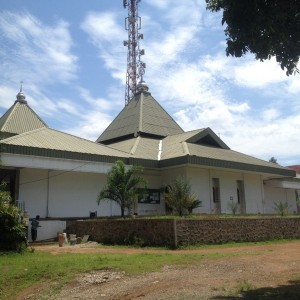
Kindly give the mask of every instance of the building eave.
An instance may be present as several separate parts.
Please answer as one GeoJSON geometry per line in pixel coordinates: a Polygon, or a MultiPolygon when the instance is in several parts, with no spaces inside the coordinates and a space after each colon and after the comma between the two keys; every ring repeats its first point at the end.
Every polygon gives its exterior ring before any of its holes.
{"type": "Polygon", "coordinates": [[[110,156],[106,155],[87,153],[83,153],[51,149],[41,148],[30,147],[15,145],[4,144],[0,144],[0,154],[3,153],[17,154],[21,155],[34,156],[46,157],[73,160],[78,160],[96,162],[102,162],[113,163],[117,160],[123,160],[125,163],[127,157],[110,156]]]}
{"type": "Polygon", "coordinates": [[[287,168],[275,168],[250,164],[243,163],[223,160],[213,159],[209,158],[186,155],[184,156],[168,159],[160,161],[159,168],[164,168],[179,165],[185,164],[206,166],[218,168],[231,169],[242,171],[246,171],[260,173],[265,173],[288,177],[296,177],[296,172],[287,168]]]}

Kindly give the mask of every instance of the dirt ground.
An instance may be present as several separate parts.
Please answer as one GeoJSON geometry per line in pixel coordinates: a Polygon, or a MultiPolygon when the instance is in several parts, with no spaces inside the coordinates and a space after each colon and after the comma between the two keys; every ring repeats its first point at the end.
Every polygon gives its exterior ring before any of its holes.
{"type": "Polygon", "coordinates": [[[120,272],[100,271],[81,274],[74,281],[63,287],[59,294],[52,296],[47,296],[43,294],[44,285],[40,284],[24,291],[18,295],[17,300],[28,299],[32,300],[41,299],[151,299],[300,299],[300,241],[296,241],[277,244],[229,247],[189,250],[161,250],[102,248],[97,246],[93,243],[71,246],[58,247],[58,245],[43,245],[35,246],[36,251],[47,251],[55,255],[63,252],[82,253],[121,253],[133,255],[137,253],[197,253],[201,254],[212,253],[229,253],[233,255],[211,259],[205,258],[185,267],[171,266],[165,266],[162,270],[133,277],[120,272]]]}

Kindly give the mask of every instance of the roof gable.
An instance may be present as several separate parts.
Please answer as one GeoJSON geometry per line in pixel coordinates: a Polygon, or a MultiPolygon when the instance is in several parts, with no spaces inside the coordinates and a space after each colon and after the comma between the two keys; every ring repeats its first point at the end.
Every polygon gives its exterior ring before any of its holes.
{"type": "Polygon", "coordinates": [[[6,112],[0,119],[0,139],[6,138],[26,132],[34,130],[39,128],[48,127],[46,123],[33,111],[27,103],[27,101],[16,100],[15,102],[6,112]]]}
{"type": "Polygon", "coordinates": [[[140,92],[131,100],[99,137],[96,142],[107,144],[118,141],[123,140],[137,136],[146,136],[156,138],[162,138],[171,135],[182,133],[184,132],[181,128],[174,120],[160,105],[151,95],[149,92],[140,92]]]}
{"type": "Polygon", "coordinates": [[[212,131],[209,127],[202,130],[186,140],[187,143],[190,143],[200,145],[217,148],[226,149],[231,149],[212,131]]]}

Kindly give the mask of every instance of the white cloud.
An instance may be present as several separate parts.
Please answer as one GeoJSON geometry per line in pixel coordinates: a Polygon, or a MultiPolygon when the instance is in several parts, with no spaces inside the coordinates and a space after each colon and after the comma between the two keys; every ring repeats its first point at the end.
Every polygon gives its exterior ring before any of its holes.
{"type": "Polygon", "coordinates": [[[298,133],[298,129],[300,125],[300,114],[298,114],[271,121],[261,120],[254,120],[248,117],[240,126],[236,128],[236,132],[232,132],[228,140],[233,148],[238,151],[250,154],[267,160],[273,156],[279,159],[279,164],[288,157],[300,160],[299,159],[299,152],[300,138],[298,133]]]}
{"type": "Polygon", "coordinates": [[[81,28],[90,35],[92,41],[95,45],[100,46],[103,40],[111,43],[114,41],[118,41],[120,44],[121,39],[124,35],[124,29],[119,26],[117,20],[117,15],[111,12],[105,12],[101,13],[95,12],[91,12],[87,14],[85,19],[81,25],[81,28]]]}
{"type": "Polygon", "coordinates": [[[60,111],[63,110],[68,114],[74,115],[78,117],[78,116],[80,117],[82,113],[82,109],[81,109],[73,102],[67,99],[59,99],[57,102],[57,107],[60,111]]]}
{"type": "Polygon", "coordinates": [[[68,82],[76,77],[77,66],[76,65],[77,57],[71,53],[72,41],[68,28],[69,24],[63,21],[59,21],[52,26],[45,25],[28,13],[22,13],[18,14],[5,11],[0,14],[0,30],[2,37],[5,41],[5,47],[1,49],[2,62],[0,65],[1,74],[4,70],[6,75],[10,77],[8,80],[14,82],[17,77],[19,82],[26,73],[26,80],[37,84],[42,82],[43,84],[50,83],[57,81],[68,82]],[[9,63],[9,73],[6,67],[9,63]],[[11,50],[13,49],[13,56],[11,50]]]}
{"type": "Polygon", "coordinates": [[[94,107],[95,110],[95,108],[100,109],[106,111],[108,111],[112,109],[114,105],[113,105],[112,101],[102,98],[93,98],[91,95],[90,91],[87,91],[89,90],[83,88],[79,88],[80,95],[84,100],[86,102],[90,105],[94,107]]]}
{"type": "Polygon", "coordinates": [[[262,112],[262,116],[265,121],[271,121],[279,117],[280,116],[280,112],[277,109],[273,108],[269,108],[271,109],[267,109],[262,112]]]}
{"type": "Polygon", "coordinates": [[[12,105],[12,101],[15,99],[11,99],[11,95],[16,94],[16,89],[13,89],[8,86],[1,85],[0,88],[0,107],[7,109],[8,108],[12,105]]]}
{"type": "Polygon", "coordinates": [[[3,10],[0,14],[0,33],[2,42],[0,53],[0,73],[4,74],[1,89],[1,103],[5,103],[6,108],[11,106],[19,87],[20,80],[24,81],[23,89],[27,98],[28,104],[41,116],[50,116],[57,113],[61,108],[71,114],[74,110],[64,99],[60,104],[59,99],[50,99],[47,95],[47,86],[58,84],[69,84],[77,75],[77,57],[71,51],[73,43],[69,31],[69,24],[63,21],[59,21],[52,25],[45,24],[33,16],[28,13],[14,13],[3,10]]]}
{"type": "Polygon", "coordinates": [[[171,2],[173,1],[167,0],[162,1],[160,0],[145,0],[145,3],[146,1],[148,5],[154,6],[154,7],[159,9],[164,10],[169,7],[170,3],[171,2]]]}
{"type": "Polygon", "coordinates": [[[87,14],[87,15],[81,25],[81,29],[87,33],[92,42],[94,46],[96,46],[99,52],[99,56],[103,61],[106,67],[111,74],[112,77],[121,81],[124,81],[125,68],[126,64],[126,49],[124,46],[122,49],[122,41],[126,39],[126,34],[123,28],[118,23],[117,15],[113,13],[109,12],[105,12],[99,13],[95,12],[91,12],[87,14]],[[119,58],[121,54],[122,59],[119,58]]]}
{"type": "Polygon", "coordinates": [[[261,88],[273,83],[283,82],[287,80],[285,73],[281,70],[279,66],[274,59],[268,60],[263,62],[257,61],[253,59],[246,59],[242,60],[242,65],[239,61],[239,65],[235,66],[233,70],[233,80],[239,85],[256,88],[255,87],[261,88]]]}
{"type": "Polygon", "coordinates": [[[79,120],[77,121],[76,126],[73,127],[65,130],[67,132],[74,135],[78,136],[83,137],[90,140],[95,141],[104,130],[111,123],[112,119],[110,115],[106,113],[104,113],[99,110],[95,110],[95,111],[90,110],[85,112],[79,120]]]}
{"type": "Polygon", "coordinates": [[[300,74],[295,74],[297,75],[290,75],[290,81],[287,87],[287,92],[292,94],[296,94],[300,92],[300,74]]]}

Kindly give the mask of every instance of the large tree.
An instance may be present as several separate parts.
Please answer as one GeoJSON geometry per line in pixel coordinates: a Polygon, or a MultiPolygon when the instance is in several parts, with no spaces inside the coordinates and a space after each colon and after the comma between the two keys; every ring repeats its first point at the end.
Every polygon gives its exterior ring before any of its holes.
{"type": "Polygon", "coordinates": [[[300,52],[300,0],[206,0],[208,10],[213,11],[223,10],[222,25],[226,24],[225,30],[227,45],[226,54],[231,56],[240,57],[248,52],[255,54],[256,59],[263,61],[274,56],[283,70],[286,70],[287,76],[299,71],[297,68],[300,52]]]}
{"type": "Polygon", "coordinates": [[[140,175],[143,169],[139,166],[134,165],[127,168],[123,161],[117,160],[108,174],[107,182],[99,194],[97,201],[99,206],[101,201],[106,200],[111,200],[115,202],[120,206],[121,210],[121,215],[123,218],[126,210],[131,211],[137,201],[139,196],[145,193],[146,186],[146,182],[140,175]]]}

